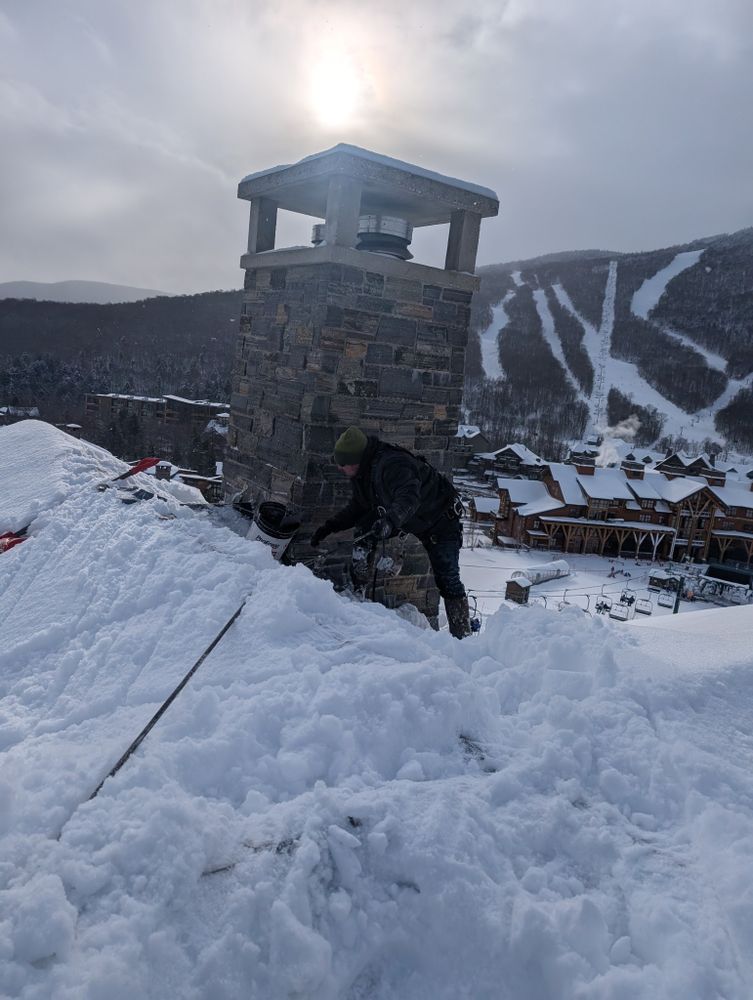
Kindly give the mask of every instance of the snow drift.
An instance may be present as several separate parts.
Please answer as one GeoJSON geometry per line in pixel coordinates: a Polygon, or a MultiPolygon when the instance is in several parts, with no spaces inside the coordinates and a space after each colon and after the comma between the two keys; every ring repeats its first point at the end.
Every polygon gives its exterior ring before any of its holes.
{"type": "Polygon", "coordinates": [[[300,567],[286,568],[212,516],[168,499],[124,506],[113,489],[99,494],[91,486],[125,467],[111,456],[31,420],[0,430],[0,532],[32,521],[28,540],[0,557],[0,836],[0,994],[32,1000],[303,998],[357,1000],[557,1000],[721,997],[746,1000],[753,994],[753,697],[752,608],[694,615],[688,670],[669,626],[617,630],[582,613],[502,608],[479,636],[462,642],[415,626],[377,605],[353,603],[300,567]],[[91,802],[88,796],[247,594],[242,615],[134,756],[91,802]]]}

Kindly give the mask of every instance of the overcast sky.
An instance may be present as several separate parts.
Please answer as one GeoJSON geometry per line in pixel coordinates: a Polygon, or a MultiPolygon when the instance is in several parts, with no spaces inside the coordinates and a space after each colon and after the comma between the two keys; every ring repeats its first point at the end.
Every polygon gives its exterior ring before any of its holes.
{"type": "MultiPolygon", "coordinates": [[[[565,249],[645,250],[753,225],[753,0],[340,0],[0,0],[0,280],[54,281],[77,278],[183,292],[240,287],[239,257],[245,246],[248,206],[236,199],[237,182],[246,174],[348,142],[493,188],[501,200],[500,216],[483,224],[479,263],[491,263],[565,249]]],[[[277,244],[306,240],[313,220],[284,218],[277,244]]],[[[443,237],[427,229],[415,243],[422,260],[439,264],[443,237]]]]}

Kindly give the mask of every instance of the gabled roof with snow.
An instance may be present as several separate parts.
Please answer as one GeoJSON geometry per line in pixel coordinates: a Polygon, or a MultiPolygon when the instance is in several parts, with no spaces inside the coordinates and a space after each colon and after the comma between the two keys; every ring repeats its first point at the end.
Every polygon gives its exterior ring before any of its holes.
{"type": "Polygon", "coordinates": [[[549,467],[552,477],[558,484],[562,492],[564,503],[570,506],[586,506],[586,500],[580,485],[576,467],[565,463],[549,463],[549,467]]]}
{"type": "Polygon", "coordinates": [[[515,454],[523,463],[530,465],[541,465],[545,464],[544,460],[534,453],[524,445],[519,443],[512,443],[499,450],[494,454],[498,456],[503,453],[509,451],[515,454]]]}
{"type": "Polygon", "coordinates": [[[737,483],[742,483],[748,486],[753,478],[753,466],[743,463],[726,463],[723,467],[719,462],[717,468],[723,468],[725,472],[727,485],[733,485],[737,483]]]}
{"type": "Polygon", "coordinates": [[[499,511],[500,505],[500,500],[498,496],[492,497],[473,496],[472,501],[475,508],[478,513],[495,513],[499,511]]]}
{"type": "Polygon", "coordinates": [[[643,479],[636,479],[626,478],[626,484],[631,493],[639,499],[648,499],[656,501],[660,499],[660,495],[650,481],[643,479]]]}
{"type": "Polygon", "coordinates": [[[499,490],[506,490],[512,504],[525,503],[546,498],[553,499],[542,482],[535,480],[497,477],[497,486],[499,490]]]}
{"type": "Polygon", "coordinates": [[[644,480],[654,488],[661,498],[670,503],[678,503],[705,488],[709,488],[706,480],[701,477],[681,477],[669,479],[661,473],[655,472],[647,472],[644,480]]]}
{"type": "Polygon", "coordinates": [[[511,453],[518,457],[523,464],[534,466],[542,466],[548,464],[524,445],[516,443],[505,445],[505,446],[493,452],[481,453],[475,457],[489,461],[492,461],[505,453],[511,453]]]}
{"type": "Polygon", "coordinates": [[[591,499],[614,500],[630,500],[633,495],[628,488],[625,473],[618,469],[596,467],[592,475],[578,474],[577,480],[584,494],[591,499]]]}
{"type": "Polygon", "coordinates": [[[733,507],[737,507],[745,509],[753,509],[753,490],[745,488],[743,484],[738,485],[731,485],[723,487],[711,486],[709,488],[714,495],[728,508],[733,507]]]}
{"type": "Polygon", "coordinates": [[[667,456],[657,464],[661,465],[665,462],[672,465],[674,460],[679,464],[687,468],[698,462],[710,470],[714,468],[710,461],[709,457],[705,452],[697,455],[690,455],[680,451],[667,456]]]}
{"type": "Polygon", "coordinates": [[[543,497],[522,505],[516,509],[519,516],[524,517],[541,514],[560,509],[564,506],[560,501],[548,494],[545,498],[543,497]]]}

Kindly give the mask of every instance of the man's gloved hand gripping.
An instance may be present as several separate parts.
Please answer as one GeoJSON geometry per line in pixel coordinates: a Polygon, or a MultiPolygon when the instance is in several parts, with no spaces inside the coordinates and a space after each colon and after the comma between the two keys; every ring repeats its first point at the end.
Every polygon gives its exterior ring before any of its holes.
{"type": "Polygon", "coordinates": [[[380,512],[380,514],[377,518],[372,526],[371,532],[374,538],[378,540],[388,539],[394,531],[394,526],[390,520],[384,512],[380,512]]]}

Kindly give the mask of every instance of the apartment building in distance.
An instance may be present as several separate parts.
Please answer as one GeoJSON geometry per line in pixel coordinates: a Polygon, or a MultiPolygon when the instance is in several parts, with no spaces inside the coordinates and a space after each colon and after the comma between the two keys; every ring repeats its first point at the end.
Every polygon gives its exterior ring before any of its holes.
{"type": "Polygon", "coordinates": [[[167,424],[201,428],[214,419],[221,419],[222,415],[229,413],[229,403],[203,400],[193,400],[173,395],[151,397],[112,393],[86,393],[85,410],[87,419],[108,421],[114,417],[133,414],[139,418],[152,418],[167,424]]]}

